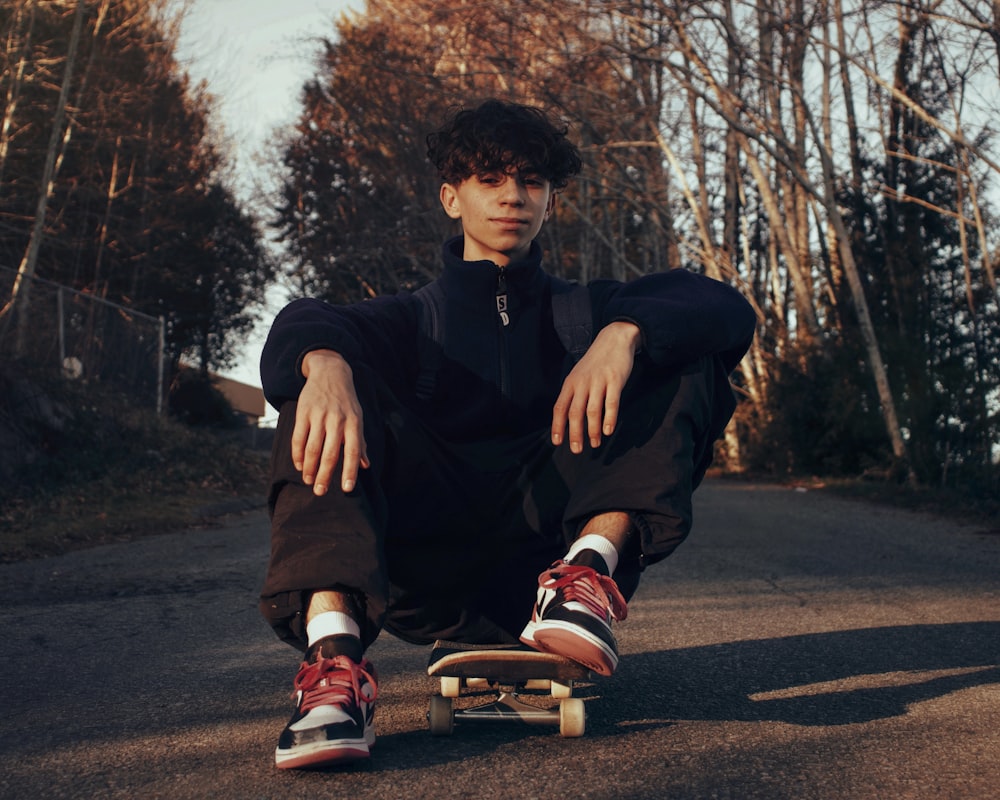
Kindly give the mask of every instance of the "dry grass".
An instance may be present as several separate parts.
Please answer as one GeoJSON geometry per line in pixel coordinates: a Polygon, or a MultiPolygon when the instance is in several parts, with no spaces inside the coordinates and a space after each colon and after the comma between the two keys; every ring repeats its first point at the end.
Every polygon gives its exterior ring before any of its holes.
{"type": "Polygon", "coordinates": [[[56,440],[47,442],[42,455],[19,471],[16,482],[0,487],[0,562],[55,554],[80,547],[162,533],[193,525],[206,524],[223,512],[262,505],[265,497],[267,454],[244,446],[236,432],[191,427],[148,413],[76,405],[72,421],[56,440]]]}

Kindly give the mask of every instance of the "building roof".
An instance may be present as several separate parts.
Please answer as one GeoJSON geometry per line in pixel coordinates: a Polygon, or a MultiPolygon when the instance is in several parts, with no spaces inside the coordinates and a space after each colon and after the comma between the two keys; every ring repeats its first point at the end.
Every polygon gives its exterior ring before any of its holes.
{"type": "Polygon", "coordinates": [[[266,412],[266,403],[263,391],[260,387],[254,386],[216,375],[212,375],[212,382],[228,401],[234,410],[247,416],[258,419],[264,416],[266,412]]]}

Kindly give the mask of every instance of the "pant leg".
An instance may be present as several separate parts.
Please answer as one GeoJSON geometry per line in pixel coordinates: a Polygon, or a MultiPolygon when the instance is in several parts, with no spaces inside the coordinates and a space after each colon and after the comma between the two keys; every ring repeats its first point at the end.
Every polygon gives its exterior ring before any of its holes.
{"type": "MultiPolygon", "coordinates": [[[[511,521],[512,509],[520,509],[515,477],[523,458],[523,442],[483,443],[473,448],[454,446],[440,440],[390,394],[376,377],[356,373],[356,384],[364,412],[370,468],[361,472],[356,490],[345,496],[336,475],[329,493],[317,498],[291,463],[291,439],[296,404],[288,403],[281,411],[272,454],[270,508],[272,524],[271,554],[259,608],[280,638],[304,650],[306,644],[305,609],[311,592],[327,589],[348,592],[362,599],[366,610],[361,639],[369,646],[383,627],[405,640],[423,643],[439,638],[475,642],[513,641],[529,617],[538,573],[560,553],[559,539],[541,543],[537,532],[511,521]],[[524,555],[542,550],[531,560],[524,555]]],[[[538,436],[531,436],[530,447],[537,447],[538,436]]]]}
{"type": "MultiPolygon", "coordinates": [[[[398,518],[391,513],[386,545],[391,596],[385,629],[406,640],[424,644],[439,639],[476,643],[516,642],[533,609],[540,572],[565,552],[560,525],[546,527],[530,524],[523,516],[524,466],[536,460],[539,453],[552,452],[545,431],[535,431],[520,437],[463,444],[435,443],[446,455],[449,474],[448,488],[435,502],[445,511],[436,524],[442,527],[443,535],[435,538],[420,530],[408,513],[411,503],[392,503],[401,511],[398,518]]],[[[422,474],[428,470],[410,460],[424,450],[408,446],[400,460],[407,472],[422,474]]],[[[424,485],[409,483],[409,491],[424,492],[424,485]]]]}
{"type": "Polygon", "coordinates": [[[265,579],[260,592],[259,609],[280,639],[304,650],[306,646],[305,613],[310,595],[317,590],[336,590],[350,593],[363,601],[366,619],[362,624],[362,638],[367,644],[374,640],[384,618],[388,589],[383,560],[383,532],[387,511],[380,485],[380,475],[383,459],[372,452],[378,445],[366,434],[372,466],[360,472],[355,490],[348,494],[341,492],[339,475],[334,477],[330,491],[319,498],[303,482],[291,459],[291,441],[297,403],[289,401],[280,410],[271,459],[271,485],[268,504],[271,521],[271,551],[265,579]]]}
{"type": "Polygon", "coordinates": [[[455,448],[433,436],[372,379],[359,381],[371,469],[362,471],[357,489],[348,496],[336,489],[317,499],[290,464],[290,439],[295,406],[282,409],[272,462],[272,554],[260,608],[280,638],[305,648],[305,603],[314,589],[338,589],[362,595],[367,608],[362,637],[370,645],[383,625],[403,639],[423,643],[439,638],[475,642],[513,640],[530,617],[539,572],[562,555],[588,518],[605,511],[629,511],[638,529],[633,549],[623,555],[615,577],[627,598],[635,591],[642,568],[669,555],[687,535],[692,523],[691,496],[711,462],[713,446],[736,406],[728,379],[719,359],[709,358],[671,374],[638,366],[625,389],[617,431],[598,448],[573,455],[566,444],[553,449],[544,430],[514,442],[484,443],[477,448],[455,448]]]}
{"type": "Polygon", "coordinates": [[[627,598],[635,591],[642,569],[670,555],[689,534],[693,520],[692,497],[712,460],[714,443],[723,432],[735,408],[735,399],[724,367],[717,357],[708,357],[678,370],[667,372],[638,364],[623,393],[617,430],[598,447],[575,456],[565,443],[554,451],[551,469],[541,469],[531,492],[525,500],[528,515],[552,515],[562,510],[561,522],[566,543],[572,542],[589,518],[606,511],[628,511],[638,531],[630,550],[622,555],[615,578],[627,598]]]}

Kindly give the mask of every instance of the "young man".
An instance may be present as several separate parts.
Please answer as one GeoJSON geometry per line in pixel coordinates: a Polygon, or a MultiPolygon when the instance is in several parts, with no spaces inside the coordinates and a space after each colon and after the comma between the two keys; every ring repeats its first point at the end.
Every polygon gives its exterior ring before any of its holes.
{"type": "Polygon", "coordinates": [[[611,620],[624,618],[642,568],[669,555],[691,529],[691,495],[711,460],[712,446],[735,408],[728,376],[750,344],[756,320],[746,301],[729,286],[679,269],[626,282],[595,281],[582,290],[583,316],[593,338],[577,362],[564,342],[566,286],[543,272],[536,235],[554,210],[556,194],[581,167],[577,149],[539,109],[493,101],[459,114],[428,138],[429,156],[444,180],[439,196],[446,215],[461,222],[463,234],[445,244],[436,302],[410,292],[337,307],[306,299],[293,302],[277,316],[264,349],[261,370],[265,393],[280,413],[272,464],[272,551],[260,608],[278,635],[307,653],[295,680],[297,705],[275,751],[278,767],[307,767],[366,757],[374,740],[375,669],[363,654],[383,627],[407,641],[518,642],[563,655],[609,676],[619,661],[611,620]]]}

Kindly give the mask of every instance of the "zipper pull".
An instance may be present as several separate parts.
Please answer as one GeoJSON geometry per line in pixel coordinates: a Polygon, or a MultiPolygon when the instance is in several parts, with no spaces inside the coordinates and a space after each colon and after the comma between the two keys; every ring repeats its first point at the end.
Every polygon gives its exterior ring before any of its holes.
{"type": "Polygon", "coordinates": [[[496,293],[496,303],[497,311],[503,326],[505,327],[509,326],[510,319],[508,311],[508,299],[504,269],[500,267],[498,275],[496,293]]]}

